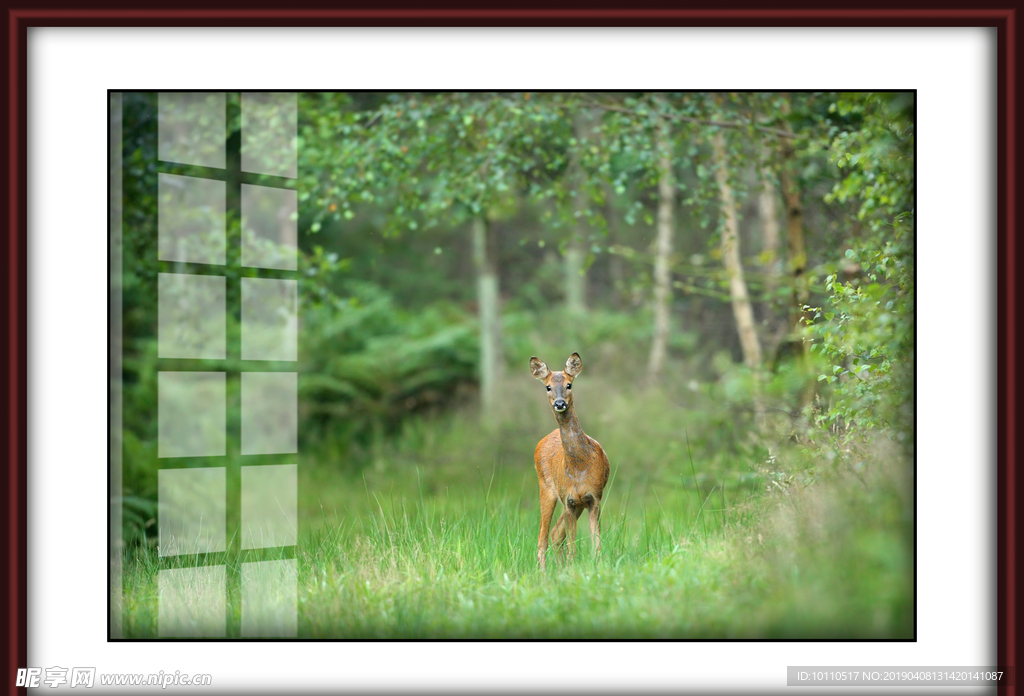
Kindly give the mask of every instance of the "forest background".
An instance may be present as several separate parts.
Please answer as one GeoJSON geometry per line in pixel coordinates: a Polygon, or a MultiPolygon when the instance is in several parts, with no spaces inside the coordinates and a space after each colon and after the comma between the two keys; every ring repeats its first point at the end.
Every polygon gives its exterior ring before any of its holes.
{"type": "MultiPolygon", "coordinates": [[[[299,635],[305,637],[912,637],[914,596],[914,98],[909,93],[518,93],[312,93],[299,95],[299,544],[299,635]],[[603,444],[613,467],[606,499],[603,556],[593,560],[582,528],[578,563],[538,573],[534,556],[538,515],[532,448],[554,425],[542,389],[526,369],[533,354],[558,367],[575,350],[584,360],[575,406],[584,430],[603,444]]],[[[156,635],[156,517],[157,300],[156,93],[125,94],[124,447],[125,631],[134,638],[156,635]]],[[[238,96],[229,102],[229,132],[239,137],[238,96]]],[[[229,421],[237,418],[237,383],[229,383],[229,421]]],[[[238,314],[228,316],[228,334],[240,331],[238,314]]],[[[228,236],[241,234],[229,212],[228,236]]]]}

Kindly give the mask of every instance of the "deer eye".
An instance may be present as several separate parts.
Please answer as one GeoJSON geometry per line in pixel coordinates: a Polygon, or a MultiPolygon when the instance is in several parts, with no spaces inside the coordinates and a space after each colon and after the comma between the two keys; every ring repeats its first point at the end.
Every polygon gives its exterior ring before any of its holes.
{"type": "Polygon", "coordinates": [[[546,386],[546,390],[549,392],[551,391],[551,387],[550,386],[546,386]]]}
{"type": "Polygon", "coordinates": [[[566,385],[567,390],[571,390],[572,384],[571,386],[571,383],[566,385]]]}

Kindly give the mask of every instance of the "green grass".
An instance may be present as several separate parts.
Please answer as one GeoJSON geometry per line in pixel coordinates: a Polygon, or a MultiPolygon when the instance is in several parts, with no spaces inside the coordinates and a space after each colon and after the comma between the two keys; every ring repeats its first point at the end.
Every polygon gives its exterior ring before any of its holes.
{"type": "MultiPolygon", "coordinates": [[[[568,565],[551,553],[547,574],[537,570],[536,549],[539,512],[531,449],[552,424],[541,399],[538,408],[510,396],[505,417],[490,429],[481,429],[471,411],[412,422],[398,438],[378,444],[371,465],[359,471],[319,452],[300,457],[299,542],[293,553],[298,565],[298,636],[305,638],[913,638],[913,537],[911,465],[904,455],[878,445],[841,452],[829,464],[813,459],[805,449],[783,445],[767,461],[757,461],[758,447],[725,447],[720,433],[700,432],[709,410],[686,410],[649,395],[641,419],[628,417],[636,406],[627,393],[596,381],[578,394],[581,423],[603,443],[613,466],[602,515],[602,556],[594,557],[585,514],[580,520],[577,562],[568,565]]],[[[148,546],[127,553],[124,576],[126,637],[157,637],[157,570],[168,565],[148,546]]],[[[237,627],[238,603],[230,607],[237,627]]]]}

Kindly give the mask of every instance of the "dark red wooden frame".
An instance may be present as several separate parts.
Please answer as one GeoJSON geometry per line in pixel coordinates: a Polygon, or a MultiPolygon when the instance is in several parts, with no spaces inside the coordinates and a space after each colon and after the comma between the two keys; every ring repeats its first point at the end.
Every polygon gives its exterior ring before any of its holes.
{"type": "MultiPolygon", "coordinates": [[[[877,2],[857,3],[856,7],[826,8],[807,2],[703,2],[694,7],[667,7],[657,2],[633,10],[620,7],[560,8],[542,7],[534,0],[506,7],[485,9],[460,2],[429,8],[391,3],[382,7],[320,7],[318,2],[290,9],[244,7],[232,1],[215,10],[191,0],[171,7],[139,9],[116,1],[95,9],[59,0],[45,9],[7,8],[7,70],[5,74],[8,176],[6,204],[6,297],[2,307],[5,406],[6,498],[7,529],[0,536],[4,597],[1,609],[7,636],[3,690],[13,692],[17,668],[27,666],[26,503],[27,442],[26,411],[27,270],[26,171],[26,40],[28,27],[59,26],[636,26],[777,26],[800,27],[855,26],[883,27],[944,26],[985,26],[997,28],[998,302],[997,325],[998,481],[997,660],[1001,667],[1015,667],[1018,648],[1015,635],[1020,611],[1016,602],[1017,527],[1016,494],[1017,428],[1024,425],[1016,407],[1020,377],[1016,363],[1019,288],[1015,278],[1018,258],[1016,200],[1023,193],[1015,175],[1021,147],[1016,137],[1019,57],[1015,41],[1016,6],[1003,1],[987,8],[937,8],[916,1],[895,9],[877,2]]],[[[1017,693],[1014,685],[1002,684],[998,693],[1008,695],[1017,693]]]]}

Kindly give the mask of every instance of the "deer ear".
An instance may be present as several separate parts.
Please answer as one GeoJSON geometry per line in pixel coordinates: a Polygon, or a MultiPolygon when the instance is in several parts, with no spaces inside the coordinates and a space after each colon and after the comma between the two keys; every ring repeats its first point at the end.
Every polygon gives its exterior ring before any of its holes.
{"type": "Polygon", "coordinates": [[[582,362],[580,356],[574,352],[567,360],[565,368],[565,372],[574,378],[582,371],[582,362]]]}
{"type": "Polygon", "coordinates": [[[531,372],[536,379],[543,380],[545,379],[550,375],[550,371],[544,362],[535,357],[531,357],[530,362],[530,366],[531,372]]]}

